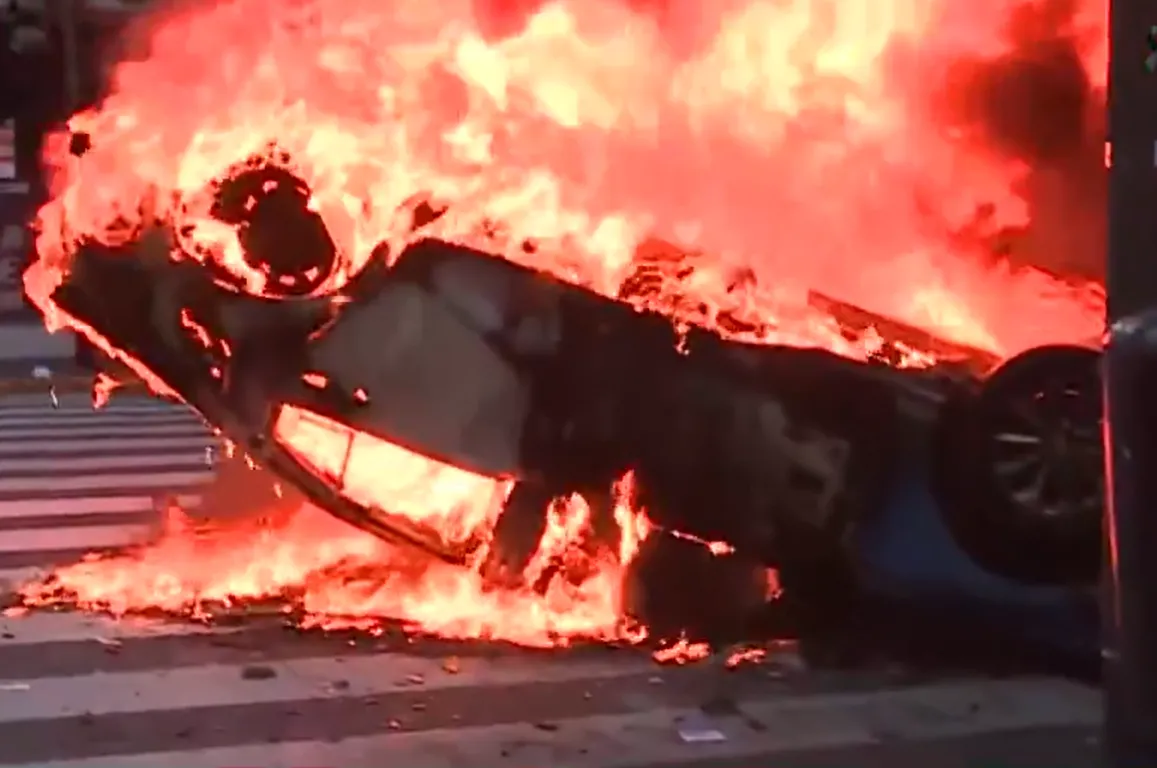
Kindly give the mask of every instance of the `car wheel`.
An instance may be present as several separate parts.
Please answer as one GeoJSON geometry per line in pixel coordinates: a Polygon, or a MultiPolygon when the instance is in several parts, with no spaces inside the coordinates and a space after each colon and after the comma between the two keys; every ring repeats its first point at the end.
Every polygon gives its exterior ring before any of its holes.
{"type": "Polygon", "coordinates": [[[1099,577],[1102,556],[1101,523],[1104,502],[1101,416],[1100,353],[1091,349],[1060,345],[1035,348],[1005,362],[975,391],[945,406],[935,439],[934,481],[946,525],[960,547],[985,570],[1022,583],[1047,584],[1090,584],[1099,577]]]}

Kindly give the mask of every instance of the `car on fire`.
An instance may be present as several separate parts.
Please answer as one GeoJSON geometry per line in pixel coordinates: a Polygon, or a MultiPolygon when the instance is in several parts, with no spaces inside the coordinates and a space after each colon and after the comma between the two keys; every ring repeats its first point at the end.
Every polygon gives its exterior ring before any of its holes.
{"type": "Polygon", "coordinates": [[[84,333],[162,390],[190,405],[246,458],[264,469],[240,484],[278,483],[333,515],[390,543],[463,567],[479,563],[490,583],[519,589],[544,532],[552,502],[578,494],[589,508],[590,546],[613,548],[616,503],[629,477],[629,502],[655,527],[628,570],[632,609],[650,624],[719,618],[704,583],[740,595],[744,611],[764,602],[767,569],[774,569],[784,590],[819,591],[855,569],[849,543],[857,529],[882,515],[916,455],[928,458],[919,473],[956,544],[983,570],[1023,584],[1090,584],[1099,570],[1101,505],[1099,351],[1084,345],[1041,346],[1004,361],[818,294],[811,300],[851,335],[873,329],[884,341],[872,359],[852,359],[821,349],[734,341],[706,327],[682,327],[660,312],[640,310],[627,294],[646,289],[645,273],[664,266],[640,260],[638,277],[615,299],[472,248],[421,236],[420,225],[400,253],[383,252],[334,295],[313,293],[333,265],[323,225],[303,205],[275,210],[225,204],[217,214],[241,219],[241,244],[283,291],[278,297],[252,295],[197,258],[176,258],[179,234],[161,226],[117,247],[82,242],[50,300],[84,333]],[[451,538],[403,509],[383,508],[353,483],[351,458],[358,438],[423,457],[461,478],[500,480],[504,493],[497,516],[483,530],[467,527],[451,538]],[[293,430],[324,433],[339,446],[325,462],[286,436],[293,430]],[[928,352],[928,365],[896,365],[900,355],[912,349],[928,352]],[[667,590],[648,589],[647,569],[666,569],[667,590]]]}

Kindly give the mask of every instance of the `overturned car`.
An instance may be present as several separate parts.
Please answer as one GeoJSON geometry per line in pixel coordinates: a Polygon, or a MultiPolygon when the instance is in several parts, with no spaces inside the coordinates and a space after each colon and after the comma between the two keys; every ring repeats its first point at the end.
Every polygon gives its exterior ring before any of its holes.
{"type": "Polygon", "coordinates": [[[198,260],[173,258],[174,232],[162,228],[144,233],[128,246],[80,245],[51,301],[86,332],[132,359],[265,470],[264,477],[365,531],[425,556],[463,565],[478,563],[495,586],[526,588],[526,568],[539,545],[553,500],[579,494],[590,509],[590,545],[613,547],[615,498],[629,476],[631,500],[656,529],[631,563],[631,607],[646,623],[676,626],[725,620],[712,590],[737,594],[740,615],[764,601],[767,569],[776,569],[782,588],[806,596],[856,584],[855,533],[889,513],[900,485],[922,487],[959,550],[981,570],[1017,584],[1088,585],[1099,571],[1101,494],[1099,353],[1081,346],[1043,346],[1003,362],[819,295],[812,301],[853,333],[872,327],[887,339],[879,360],[854,360],[824,350],[731,341],[706,328],[677,328],[670,318],[597,293],[469,247],[415,235],[402,252],[374,259],[335,296],[310,293],[328,271],[330,245],[305,207],[246,225],[241,245],[265,264],[269,278],[286,289],[279,299],[246,293],[198,260]],[[404,510],[383,508],[353,478],[351,456],[360,434],[418,455],[471,479],[502,481],[500,509],[484,530],[461,525],[451,537],[404,510]],[[285,436],[312,426],[337,442],[324,462],[285,436]],[[896,367],[886,354],[892,347],[927,349],[938,362],[923,367],[896,367]],[[663,590],[648,589],[648,569],[666,572],[663,590]]]}

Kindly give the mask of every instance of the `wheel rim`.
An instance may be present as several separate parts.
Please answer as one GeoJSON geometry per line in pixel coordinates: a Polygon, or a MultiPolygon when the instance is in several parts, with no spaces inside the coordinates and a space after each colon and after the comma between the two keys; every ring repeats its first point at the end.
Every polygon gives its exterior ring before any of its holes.
{"type": "Polygon", "coordinates": [[[1032,382],[1035,386],[1018,388],[1006,394],[1005,404],[995,412],[990,441],[990,454],[994,479],[1018,515],[1031,520],[1043,518],[1060,523],[1071,522],[1078,525],[1080,520],[1099,515],[1103,503],[1102,448],[1100,416],[1100,394],[1094,370],[1093,375],[1085,377],[1071,376],[1032,382]]]}

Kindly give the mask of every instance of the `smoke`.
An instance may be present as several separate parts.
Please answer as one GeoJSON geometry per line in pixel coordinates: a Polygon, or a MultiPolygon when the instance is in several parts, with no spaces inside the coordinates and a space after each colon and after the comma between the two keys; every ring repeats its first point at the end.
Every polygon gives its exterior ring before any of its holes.
{"type": "Polygon", "coordinates": [[[999,56],[958,62],[945,87],[949,124],[983,149],[1024,165],[1025,172],[1019,192],[1029,204],[1031,222],[1025,230],[1003,234],[1001,253],[1015,263],[1037,266],[1062,276],[1102,278],[1104,268],[1107,180],[1104,159],[1104,88],[1095,81],[1102,73],[1089,73],[1088,37],[1081,25],[1081,10],[1073,0],[1049,0],[1021,5],[1009,13],[1007,32],[1008,50],[999,56]]]}

